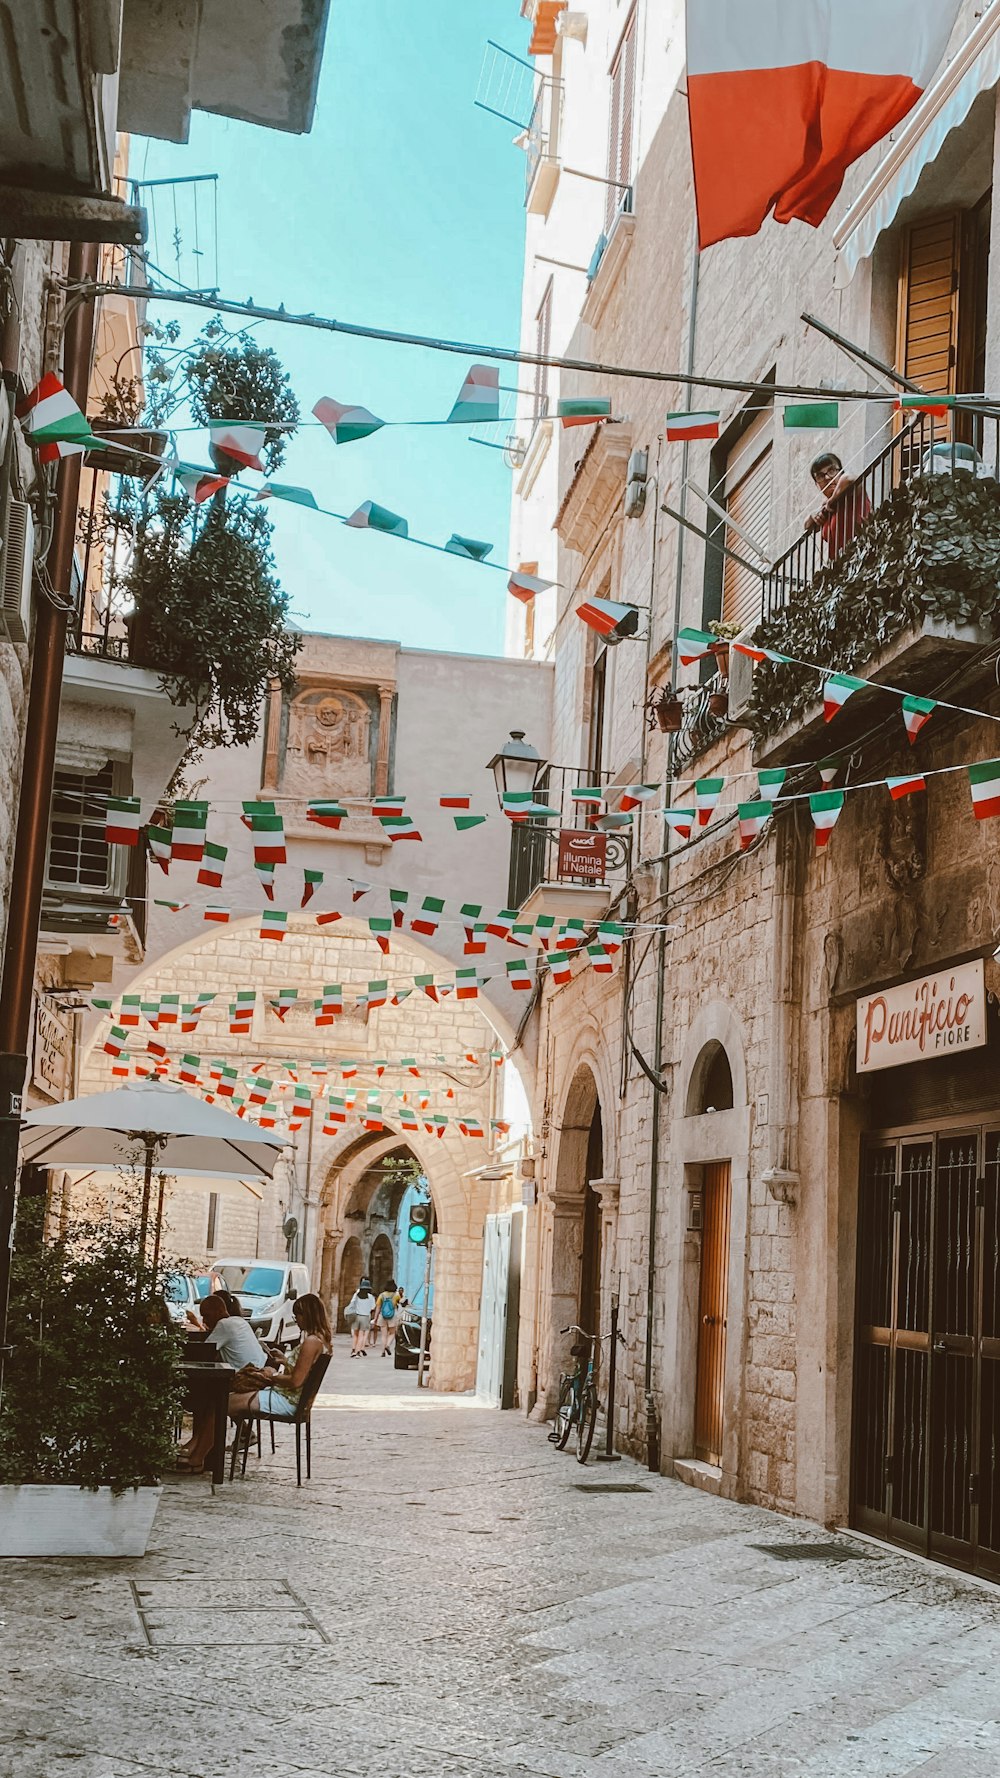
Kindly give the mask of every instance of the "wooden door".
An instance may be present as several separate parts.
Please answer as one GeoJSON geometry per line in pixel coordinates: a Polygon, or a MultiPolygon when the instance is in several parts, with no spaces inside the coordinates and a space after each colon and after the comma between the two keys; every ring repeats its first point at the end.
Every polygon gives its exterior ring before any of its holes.
{"type": "Polygon", "coordinates": [[[728,1161],[707,1165],[704,1172],[702,1252],[700,1276],[694,1454],[698,1459],[716,1465],[721,1464],[724,1409],[731,1195],[731,1165],[728,1161]]]}

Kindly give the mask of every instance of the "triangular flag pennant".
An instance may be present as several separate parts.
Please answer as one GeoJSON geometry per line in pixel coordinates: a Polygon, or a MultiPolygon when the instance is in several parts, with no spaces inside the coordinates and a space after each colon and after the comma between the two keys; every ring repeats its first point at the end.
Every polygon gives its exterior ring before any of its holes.
{"type": "Polygon", "coordinates": [[[885,781],[893,800],[899,800],[913,794],[926,791],[926,782],[923,776],[916,774],[911,775],[888,777],[885,781]]]}
{"type": "Polygon", "coordinates": [[[263,468],[259,454],[265,442],[267,430],[266,425],[258,423],[237,423],[213,422],[209,427],[211,450],[231,458],[241,466],[263,473],[263,468]]]}
{"type": "Polygon", "coordinates": [[[494,545],[490,543],[453,533],[444,547],[446,553],[451,553],[480,562],[484,561],[492,552],[494,545]]]}
{"type": "Polygon", "coordinates": [[[371,435],[383,427],[384,422],[364,407],[339,403],[330,398],[321,398],[313,407],[312,412],[328,432],[337,445],[356,441],[371,435]]]}
{"type": "Polygon", "coordinates": [[[348,877],[348,883],[350,884],[352,892],[352,902],[356,903],[372,890],[372,884],[365,882],[348,877]]]}
{"type": "Polygon", "coordinates": [[[193,1054],[186,1054],[181,1057],[179,1067],[179,1079],[183,1084],[194,1085],[200,1084],[200,1057],[193,1054]]]}
{"type": "Polygon", "coordinates": [[[254,869],[260,880],[263,891],[268,900],[273,901],[274,897],[274,883],[276,866],[271,862],[254,861],[254,869]]]}
{"type": "Polygon", "coordinates": [[[729,644],[732,651],[741,654],[756,663],[767,661],[779,664],[789,664],[790,658],[777,651],[754,644],[744,639],[732,639],[729,644]]]}
{"type": "Polygon", "coordinates": [[[321,996],[314,1001],[315,1023],[317,1027],[333,1025],[335,1018],[343,1014],[343,990],[341,984],[326,984],[322,990],[321,996]]]}
{"type": "Polygon", "coordinates": [[[289,1010],[298,1002],[298,990],[294,988],[285,988],[279,990],[276,996],[268,999],[268,1005],[282,1023],[285,1019],[289,1010]]]}
{"type": "Polygon", "coordinates": [[[150,855],[164,873],[168,875],[172,848],[172,830],[151,823],[146,829],[146,835],[150,855]]]}
{"type": "Polygon", "coordinates": [[[562,398],[557,401],[557,417],[564,428],[596,423],[611,418],[612,408],[611,400],[603,398],[562,398]]]}
{"type": "Polygon", "coordinates": [[[628,813],[641,805],[650,801],[658,794],[659,785],[630,785],[623,788],[620,792],[619,810],[624,813],[628,813]]]}
{"type": "Polygon", "coordinates": [[[698,825],[701,829],[707,825],[713,812],[720,800],[725,784],[725,778],[700,779],[695,785],[695,795],[698,825]]]}
{"type": "Polygon", "coordinates": [[[110,845],[114,844],[132,847],[137,846],[139,830],[141,825],[140,800],[136,797],[108,799],[105,817],[105,842],[110,845]]]}
{"type": "Polygon", "coordinates": [[[181,801],[174,805],[173,824],[172,856],[178,859],[200,863],[203,855],[208,817],[208,803],[203,801],[181,801]]]}
{"type": "Polygon", "coordinates": [[[937,416],[944,417],[957,403],[954,395],[919,392],[902,394],[896,398],[895,405],[897,411],[918,411],[937,416]]]}
{"type": "Polygon", "coordinates": [[[383,954],[388,955],[390,951],[390,938],[393,928],[392,918],[379,916],[371,916],[368,921],[369,928],[371,935],[376,941],[383,954]]]}
{"type": "Polygon", "coordinates": [[[783,415],[783,425],[786,430],[794,429],[807,431],[824,430],[836,430],[840,425],[839,405],[837,401],[794,403],[785,405],[783,415]]]}
{"type": "Polygon", "coordinates": [[[360,529],[372,529],[402,538],[408,537],[408,523],[403,517],[371,501],[367,501],[357,508],[343,523],[349,527],[360,529]]]}
{"type": "Polygon", "coordinates": [[[601,808],[604,804],[606,793],[603,786],[585,786],[571,789],[570,798],[574,803],[594,808],[601,808]]]}
{"type": "Polygon", "coordinates": [[[968,769],[973,806],[976,818],[982,820],[1000,815],[1000,760],[991,760],[972,765],[968,769]]]}
{"type": "Polygon", "coordinates": [[[866,681],[844,674],[834,674],[826,682],[823,689],[824,719],[829,723],[854,693],[865,686],[866,681]]]}
{"type": "Polygon", "coordinates": [[[817,848],[823,848],[828,844],[831,833],[843,809],[846,799],[844,790],[834,790],[810,794],[810,809],[815,830],[815,842],[817,848]]]}
{"type": "Polygon", "coordinates": [[[402,929],[406,910],[409,902],[409,891],[398,888],[394,889],[390,888],[389,896],[393,925],[398,929],[402,929]]]}
{"type": "Polygon", "coordinates": [[[433,937],[436,933],[445,905],[443,898],[426,897],[422,901],[420,910],[411,916],[410,923],[411,931],[421,936],[433,937]]]}
{"type": "Polygon", "coordinates": [[[286,851],[282,816],[259,803],[251,801],[243,803],[244,815],[248,818],[253,838],[255,867],[264,864],[278,865],[286,863],[286,851]]]}
{"type": "Polygon", "coordinates": [[[128,1043],[127,1031],[119,1026],[112,1026],[104,1042],[104,1052],[116,1058],[121,1056],[128,1043]]]}
{"type": "Polygon", "coordinates": [[[316,498],[309,489],[299,486],[268,481],[253,495],[256,502],[272,498],[302,506],[310,509],[319,510],[316,498]]]}
{"type": "Polygon", "coordinates": [[[507,585],[508,592],[524,604],[529,604],[537,595],[546,591],[557,583],[544,579],[522,570],[511,572],[507,585]]]}
{"type": "Polygon", "coordinates": [[[696,816],[696,811],[692,809],[681,809],[671,808],[663,810],[663,818],[669,830],[676,835],[678,839],[687,841],[690,837],[696,816]]]}
{"type": "Polygon", "coordinates": [[[384,831],[388,833],[390,841],[394,842],[400,840],[422,841],[422,836],[413,820],[406,815],[399,816],[380,816],[379,821],[384,831]]]}
{"type": "Polygon", "coordinates": [[[773,802],[778,799],[787,777],[787,771],[783,768],[759,770],[758,775],[758,794],[761,801],[773,802]]]}
{"type": "Polygon", "coordinates": [[[363,996],[359,998],[359,1005],[366,1006],[370,1009],[385,1005],[388,998],[388,983],[384,980],[370,980],[363,996]]]}
{"type": "Polygon", "coordinates": [[[613,961],[603,945],[594,944],[586,947],[587,954],[595,971],[600,974],[613,974],[613,961]]]}
{"type": "Polygon", "coordinates": [[[308,803],[306,816],[307,820],[321,826],[339,831],[342,821],[348,817],[349,811],[335,800],[315,800],[308,803]]]}
{"type": "Polygon", "coordinates": [[[556,952],[545,954],[545,962],[549,970],[552,982],[556,985],[564,985],[572,979],[572,958],[556,952]]]}
{"type": "Polygon", "coordinates": [[[454,826],[457,832],[464,832],[472,829],[487,822],[488,816],[480,814],[456,814],[453,818],[454,826]]]}
{"type": "Polygon", "coordinates": [[[716,440],[719,436],[721,415],[718,411],[674,412],[666,414],[665,437],[668,442],[687,442],[699,440],[716,440]]]}
{"type": "Polygon", "coordinates": [[[228,478],[197,467],[177,462],[173,468],[174,476],[190,499],[196,504],[201,504],[229,486],[228,478]]]}
{"type": "Polygon", "coordinates": [[[738,815],[741,850],[747,850],[762,833],[772,813],[772,804],[768,801],[756,801],[738,804],[738,815]]]}
{"type": "Polygon", "coordinates": [[[640,613],[635,606],[591,596],[576,608],[576,614],[592,629],[612,643],[637,635],[640,613]]]}
{"type": "Polygon", "coordinates": [[[259,936],[262,940],[268,939],[280,942],[285,938],[289,913],[270,909],[266,909],[262,912],[259,936]]]}
{"type": "Polygon", "coordinates": [[[477,363],[471,367],[459,392],[448,418],[448,423],[459,424],[495,421],[499,420],[499,368],[477,363]]]}
{"type": "Polygon", "coordinates": [[[530,990],[534,984],[534,978],[531,965],[527,959],[520,958],[510,960],[505,963],[505,969],[508,985],[515,990],[530,990]]]}
{"type": "Polygon", "coordinates": [[[440,993],[433,974],[414,976],[414,986],[419,988],[433,1001],[438,1002],[440,998],[440,993]]]}
{"type": "Polygon", "coordinates": [[[228,853],[228,847],[205,839],[202,859],[196,881],[201,885],[218,889],[222,884],[225,863],[228,853]]]}
{"type": "Polygon", "coordinates": [[[106,441],[94,438],[88,421],[59,378],[53,373],[47,373],[29,394],[17,404],[16,413],[23,423],[29,441],[39,452],[39,462],[46,463],[93,448],[105,448],[106,441]]]}
{"type": "Polygon", "coordinates": [[[930,699],[909,695],[903,698],[901,707],[903,720],[908,739],[913,743],[937,707],[936,701],[930,699]]]}
{"type": "Polygon", "coordinates": [[[688,628],[680,630],[677,637],[679,662],[682,667],[688,667],[703,659],[712,657],[719,644],[716,636],[711,633],[688,628]]]}
{"type": "Polygon", "coordinates": [[[320,871],[306,868],[303,871],[303,888],[299,906],[304,908],[311,900],[316,890],[324,882],[324,873],[320,871]]]}
{"type": "Polygon", "coordinates": [[[841,760],[832,758],[828,758],[819,762],[817,768],[822,784],[827,788],[831,787],[841,768],[841,760]]]}

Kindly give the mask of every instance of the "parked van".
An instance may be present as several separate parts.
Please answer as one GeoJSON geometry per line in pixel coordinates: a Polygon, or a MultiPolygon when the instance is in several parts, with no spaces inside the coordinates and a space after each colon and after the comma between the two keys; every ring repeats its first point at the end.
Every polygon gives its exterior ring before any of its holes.
{"type": "Polygon", "coordinates": [[[294,1302],[298,1296],[308,1293],[311,1288],[308,1270],[304,1265],[280,1260],[221,1259],[213,1263],[215,1271],[221,1274],[225,1288],[235,1294],[258,1339],[266,1343],[289,1346],[297,1343],[300,1336],[293,1315],[294,1302]]]}

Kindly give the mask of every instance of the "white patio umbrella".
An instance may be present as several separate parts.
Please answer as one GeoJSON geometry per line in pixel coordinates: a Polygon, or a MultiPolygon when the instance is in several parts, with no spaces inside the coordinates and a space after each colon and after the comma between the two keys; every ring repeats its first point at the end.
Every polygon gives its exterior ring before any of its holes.
{"type": "MultiPolygon", "coordinates": [[[[229,1175],[270,1178],[285,1142],[228,1112],[209,1105],[172,1083],[151,1079],[132,1086],[64,1101],[28,1114],[22,1125],[22,1150],[25,1160],[42,1167],[136,1167],[141,1144],[144,1176],[139,1242],[140,1271],[144,1262],[153,1168],[164,1174],[229,1175]]],[[[161,1183],[154,1254],[158,1251],[164,1192],[161,1183]]]]}

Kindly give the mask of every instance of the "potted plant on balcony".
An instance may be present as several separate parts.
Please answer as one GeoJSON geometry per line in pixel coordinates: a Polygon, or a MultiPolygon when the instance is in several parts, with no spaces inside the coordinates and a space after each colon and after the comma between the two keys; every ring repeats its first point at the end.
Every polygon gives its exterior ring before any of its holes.
{"type": "MultiPolygon", "coordinates": [[[[159,1310],[158,1293],[136,1302],[136,1231],[127,1223],[78,1224],[53,1242],[41,1241],[44,1198],[22,1201],[18,1243],[12,1265],[9,1325],[13,1349],[8,1358],[0,1420],[0,1556],[143,1555],[161,1494],[159,1478],[172,1461],[172,1430],[179,1403],[178,1373],[174,1362],[179,1336],[159,1310]]],[[[163,1271],[152,1281],[147,1270],[147,1284],[162,1285],[163,1271]]]]}
{"type": "Polygon", "coordinates": [[[730,651],[730,643],[741,634],[740,627],[737,623],[712,620],[708,624],[709,632],[719,638],[712,648],[712,652],[715,658],[718,672],[723,679],[728,679],[730,651]]]}

